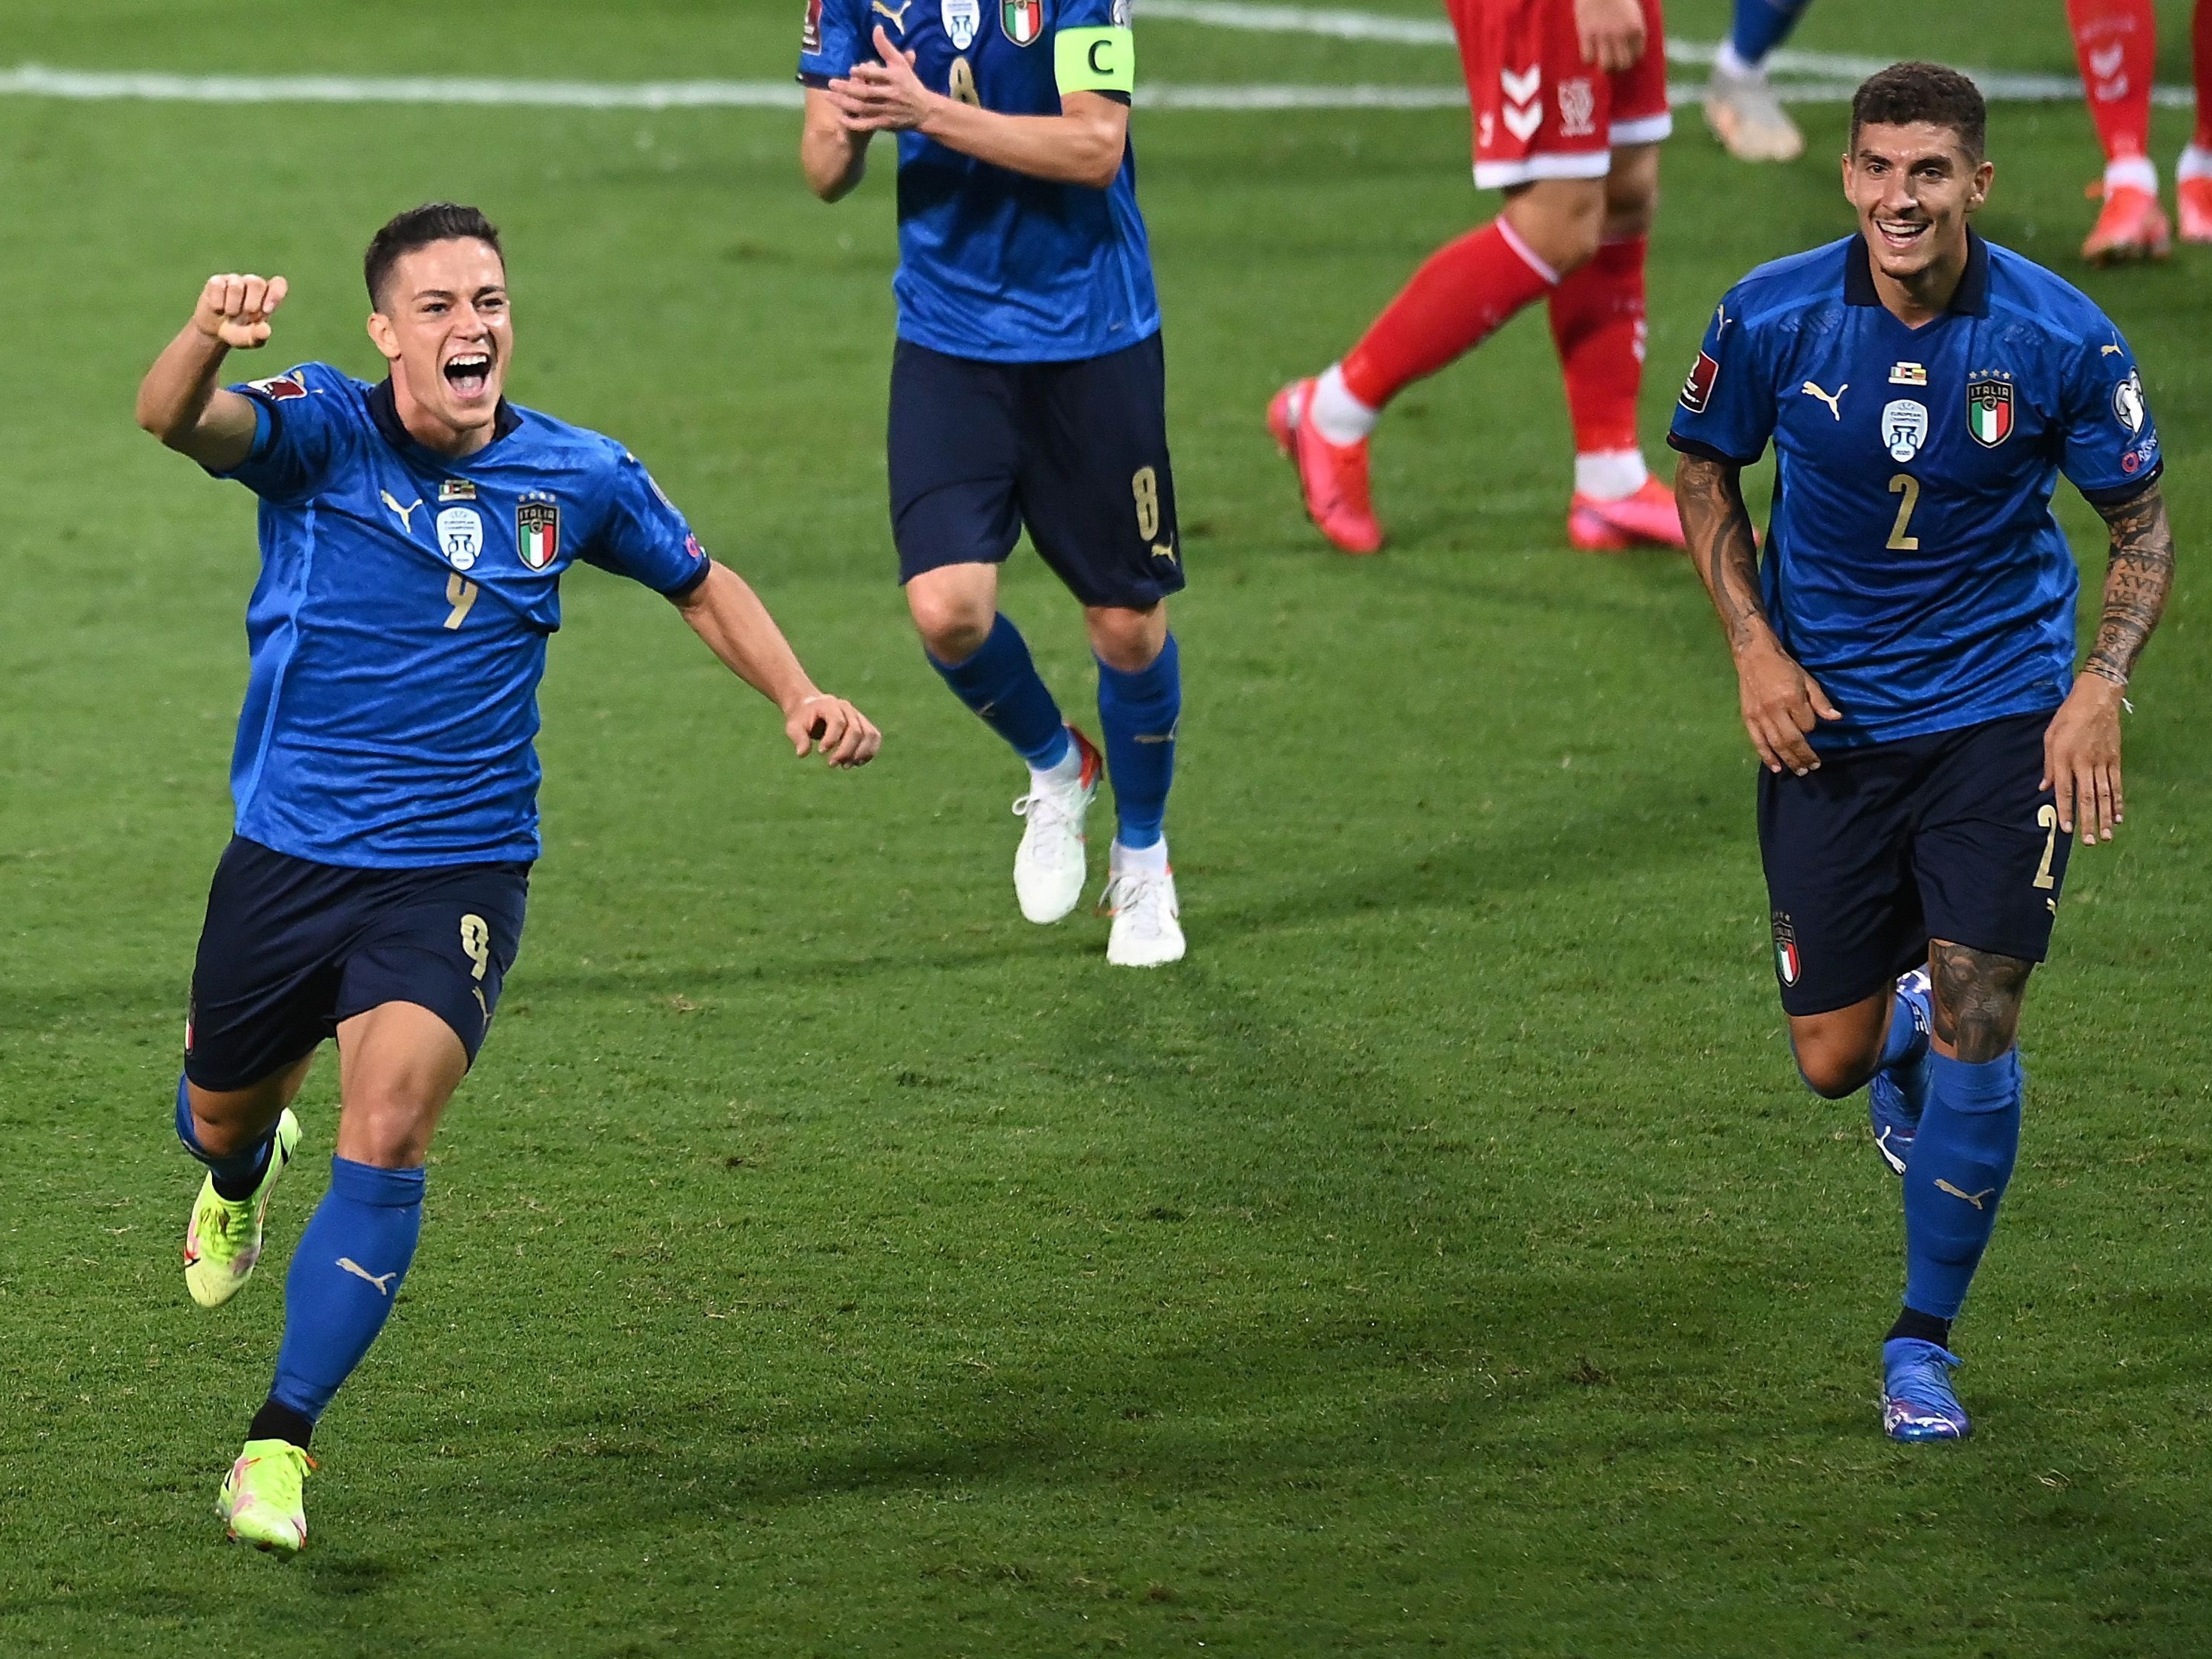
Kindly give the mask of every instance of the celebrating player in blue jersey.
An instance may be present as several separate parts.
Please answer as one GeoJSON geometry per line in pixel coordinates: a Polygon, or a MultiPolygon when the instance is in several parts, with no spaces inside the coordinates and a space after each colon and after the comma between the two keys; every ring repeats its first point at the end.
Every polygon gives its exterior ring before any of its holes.
{"type": "Polygon", "coordinates": [[[1050,924],[1074,908],[1086,878],[1084,817],[1097,787],[1102,757],[1062,716],[1013,623],[997,611],[998,570],[1025,526],[1038,551],[1082,604],[1099,675],[1098,707],[1118,818],[1103,904],[1113,912],[1108,961],[1147,967],[1178,960],[1185,948],[1163,827],[1181,705],[1178,655],[1164,599],[1184,585],[1165,426],[1160,322],[1127,132],[1134,56],[1125,0],[808,0],[799,70],[807,90],[801,159],[812,189],[834,202],[859,185],[874,133],[898,134],[898,334],[890,391],[889,469],[894,534],[909,608],[932,663],[951,689],[1029,763],[1031,785],[1014,807],[1028,821],[1014,864],[1018,900],[1030,921],[1050,924]]]}
{"type": "Polygon", "coordinates": [[[635,459],[614,441],[510,404],[501,396],[514,344],[497,232],[477,210],[436,204],[398,216],[378,233],[366,256],[371,336],[390,374],[374,388],[319,362],[229,391],[216,386],[227,353],[265,343],[286,281],[219,275],[141,385],[137,419],[165,443],[258,494],[262,568],[247,613],[252,669],[231,770],[237,830],[216,872],[193,975],[176,1133],[209,1170],[187,1227],[185,1277],[195,1302],[213,1308],[235,1294],[256,1266],[269,1200],[301,1137],[290,1104],[325,1037],[339,1042],[342,1106],[330,1186],[292,1257],[275,1382],[220,1492],[233,1536],[287,1553],[305,1544],[302,1484],[314,1422],[381,1329],[416,1249],[428,1146],[441,1114],[479,1050],[521,939],[528,872],[538,851],[535,693],[560,613],[559,579],[580,558],[662,592],[725,664],[780,707],[796,751],[855,767],[878,751],[879,734],[852,704],[817,691],[757,598],[733,571],[711,560],[635,459]]]}
{"type": "Polygon", "coordinates": [[[2120,717],[2130,674],[2161,611],[2174,569],[2157,440],[2129,346],[2093,302],[2054,275],[1975,235],[1968,224],[1990,185],[1982,97],[1963,76],[1923,63],[1877,73],[1856,91],[1844,178],[1859,234],[1753,272],[1721,303],[1682,395],[1673,432],[1686,531],[1734,651],[1743,720],[1762,761],[1758,817],[1782,1000],[1804,1079],[1831,1099],[1869,1083],[1877,1146],[1904,1182],[1905,1304],[1883,1346],[1885,1430],[1900,1441],[1963,1437],[1970,1423],[1950,1384],[1949,1331],[1991,1232],[2019,1146],[2023,1078],[2014,1042],[2025,985],[2048,948],[2072,836],[2108,841],[2123,817],[2120,717]],[[2078,678],[2074,667],[2076,567],[2049,503],[2061,471],[2108,521],[2112,545],[2101,623],[2078,678]],[[1779,457],[1774,510],[1762,567],[1738,479],[1772,440],[1779,457]]]}

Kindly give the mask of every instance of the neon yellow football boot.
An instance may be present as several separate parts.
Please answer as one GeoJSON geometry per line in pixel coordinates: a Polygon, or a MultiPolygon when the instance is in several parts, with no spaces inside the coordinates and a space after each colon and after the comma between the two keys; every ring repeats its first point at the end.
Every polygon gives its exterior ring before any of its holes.
{"type": "Polygon", "coordinates": [[[279,1119],[268,1166],[258,1186],[247,1198],[233,1202],[218,1194],[210,1174],[205,1177],[192,1211],[184,1248],[185,1274],[188,1291],[198,1305],[210,1309],[222,1305],[242,1288],[256,1266],[261,1249],[264,1222],[273,1190],[291,1160],[302,1133],[298,1121],[288,1107],[279,1119]]]}
{"type": "Polygon", "coordinates": [[[315,1462],[304,1449],[279,1438],[248,1440],[219,1488],[218,1512],[228,1524],[229,1538],[271,1552],[291,1555],[304,1548],[308,1535],[303,1503],[303,1483],[315,1462]]]}

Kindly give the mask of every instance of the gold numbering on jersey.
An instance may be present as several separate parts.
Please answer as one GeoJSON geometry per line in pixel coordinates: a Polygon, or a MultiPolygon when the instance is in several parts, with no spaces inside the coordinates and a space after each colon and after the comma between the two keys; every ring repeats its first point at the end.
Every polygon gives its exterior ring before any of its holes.
{"type": "Polygon", "coordinates": [[[471,913],[464,915],[460,920],[459,929],[462,948],[472,964],[473,978],[481,981],[487,973],[489,962],[490,934],[488,925],[480,915],[471,913]]]}
{"type": "Polygon", "coordinates": [[[1889,491],[1902,496],[1897,516],[1886,546],[1888,550],[1917,551],[1920,545],[1918,538],[1906,533],[1920,495],[1919,482],[1909,474],[1899,473],[1893,477],[1888,484],[1889,491]]]}
{"type": "Polygon", "coordinates": [[[2046,803],[2038,807],[2037,823],[2046,830],[2046,841],[2038,872],[2032,884],[2037,890],[2054,889],[2056,884],[2051,866],[2054,857],[2057,831],[2058,814],[2055,805],[2046,803]]]}
{"type": "Polygon", "coordinates": [[[1157,472],[1153,467],[1146,466],[1138,470],[1133,476],[1132,484],[1139,537],[1149,543],[1158,535],[1160,529],[1160,512],[1157,472]]]}
{"type": "Polygon", "coordinates": [[[457,574],[449,575],[445,595],[452,609],[443,625],[447,629],[458,629],[462,624],[477,597],[478,586],[457,574]]]}
{"type": "Polygon", "coordinates": [[[951,63],[949,77],[949,94],[956,100],[974,107],[982,107],[971,65],[964,56],[956,56],[951,63]]]}

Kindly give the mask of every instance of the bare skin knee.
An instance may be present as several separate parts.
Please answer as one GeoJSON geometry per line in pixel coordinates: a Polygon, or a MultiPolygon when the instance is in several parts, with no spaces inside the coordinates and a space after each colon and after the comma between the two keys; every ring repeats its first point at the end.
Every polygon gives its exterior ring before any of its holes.
{"type": "Polygon", "coordinates": [[[1650,234],[1658,196],[1659,155],[1656,144],[1639,144],[1615,149],[1604,185],[1602,239],[1608,243],[1650,234]]]}
{"type": "Polygon", "coordinates": [[[1844,1097],[1865,1085],[1878,1070],[1894,996],[1885,991],[1844,1008],[1810,1016],[1792,1016],[1789,1021],[1791,1039],[1800,1072],[1814,1092],[1830,1100],[1844,1097]]]}
{"type": "Polygon", "coordinates": [[[2027,984],[2035,964],[1941,940],[1930,943],[1929,966],[1933,993],[1933,1035],[1937,1051],[1966,1063],[1978,1064],[1998,1059],[2014,1046],[2027,984]]]}
{"type": "Polygon", "coordinates": [[[194,1134],[202,1150],[216,1158],[228,1158],[265,1138],[298,1093],[314,1062],[312,1052],[292,1065],[247,1088],[235,1091],[210,1091],[186,1083],[194,1134]]]}
{"type": "Polygon", "coordinates": [[[339,1024],[342,1110],[336,1151],[342,1158],[380,1168],[405,1169],[422,1165],[443,1110],[468,1069],[468,1054],[459,1036],[439,1015],[417,1004],[390,1001],[339,1024]]]}
{"type": "Polygon", "coordinates": [[[910,614],[925,646],[939,662],[957,663],[981,649],[995,623],[998,569],[995,565],[965,563],[942,567],[918,574],[907,583],[905,591],[910,614]]]}
{"type": "Polygon", "coordinates": [[[1510,191],[1502,216],[1533,253],[1561,277],[1589,261],[1597,250],[1606,216],[1606,185],[1603,179],[1544,179],[1510,191]]]}
{"type": "Polygon", "coordinates": [[[1164,647],[1168,628],[1165,604],[1162,602],[1143,611],[1115,607],[1085,607],[1085,617],[1092,649],[1098,659],[1121,672],[1138,672],[1150,666],[1164,647]]]}

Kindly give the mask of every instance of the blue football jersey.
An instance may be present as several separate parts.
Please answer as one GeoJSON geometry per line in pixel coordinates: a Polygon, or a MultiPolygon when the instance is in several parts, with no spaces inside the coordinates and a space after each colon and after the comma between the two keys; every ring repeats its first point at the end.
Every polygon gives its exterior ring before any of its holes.
{"type": "MultiPolygon", "coordinates": [[[[1160,329],[1146,226],[1136,204],[1133,143],[1126,149],[1118,174],[1106,190],[1034,179],[974,159],[917,133],[898,134],[897,212],[901,261],[894,283],[900,337],[951,356],[1000,362],[1065,362],[1098,356],[1138,343],[1160,329]]],[[[877,57],[872,29],[880,24],[896,44],[916,54],[916,73],[927,88],[999,112],[1028,117],[1060,114],[1061,91],[1127,89],[1134,68],[1127,0],[807,0],[799,78],[817,88],[877,57]]]]}
{"type": "Polygon", "coordinates": [[[2121,334],[2087,297],[2054,274],[1971,233],[1969,264],[1948,313],[1914,330],[1881,306],[1860,236],[1760,267],[1729,292],[1714,316],[1675,412],[1669,443],[1727,464],[1750,465],[1774,441],[1778,473],[1761,575],[1766,609],[1782,643],[1823,688],[1845,719],[1820,725],[1810,738],[1824,751],[1894,739],[2057,708],[2071,685],[2074,661],[2077,568],[2050,503],[2061,471],[2093,502],[2109,504],[2145,489],[2163,466],[2135,359],[2121,334]]]}
{"type": "Polygon", "coordinates": [[[373,387],[316,362],[236,389],[255,400],[259,426],[250,459],[227,474],[258,494],[261,570],[246,614],[252,667],[231,769],[237,833],[285,854],[344,867],[419,867],[537,857],[537,698],[548,638],[560,625],[559,579],[579,557],[676,598],[704,580],[710,563],[687,526],[637,460],[611,439],[503,404],[492,443],[466,458],[449,460],[413,441],[398,420],[389,382],[373,387]]]}

